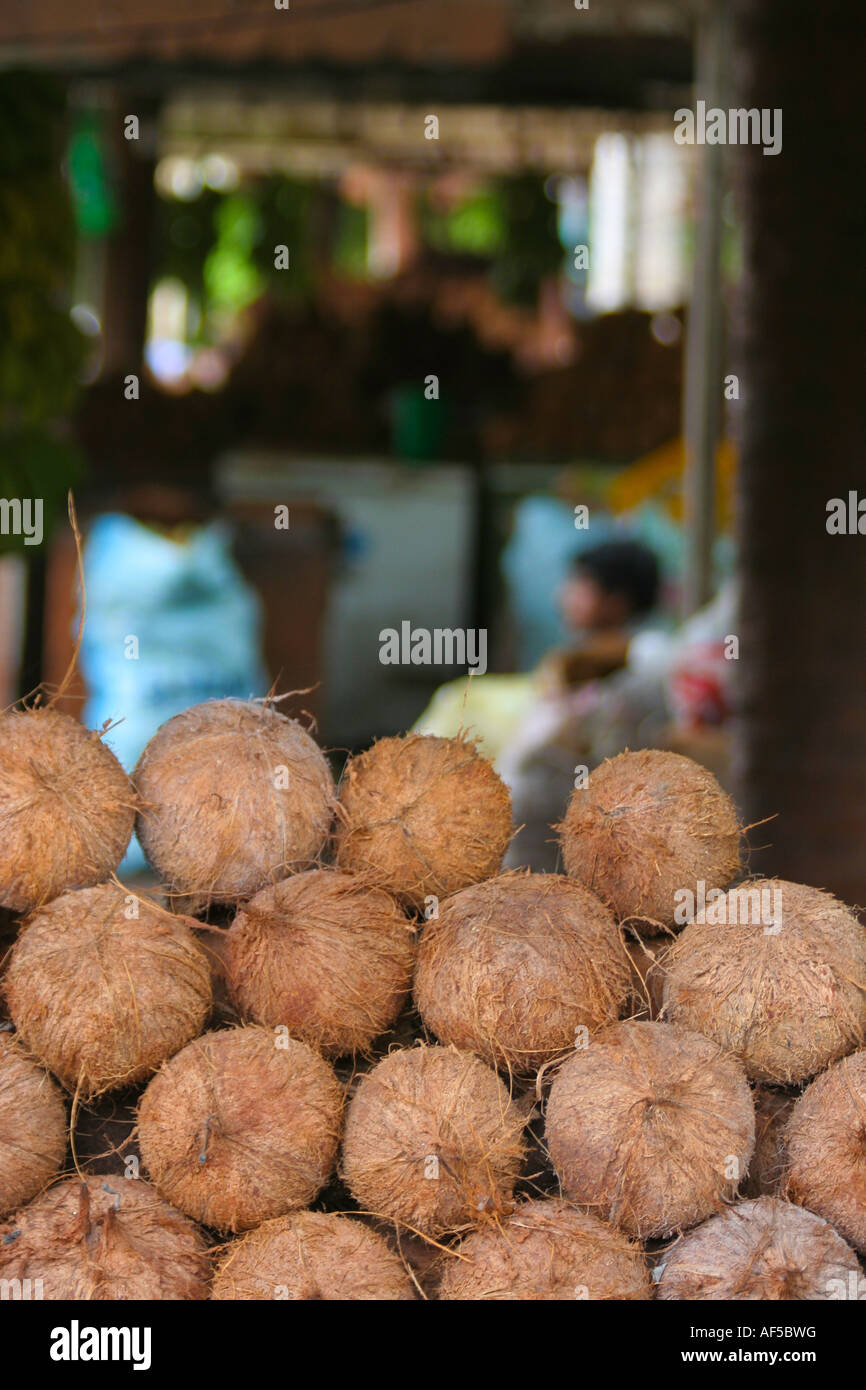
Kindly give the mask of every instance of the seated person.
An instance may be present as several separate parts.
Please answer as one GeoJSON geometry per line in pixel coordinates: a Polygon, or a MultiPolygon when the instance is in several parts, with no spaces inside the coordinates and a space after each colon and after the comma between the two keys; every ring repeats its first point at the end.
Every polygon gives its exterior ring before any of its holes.
{"type": "Polygon", "coordinates": [[[576,635],[575,647],[552,653],[542,665],[536,696],[500,759],[500,772],[511,788],[515,826],[522,827],[508,851],[507,866],[527,866],[537,871],[556,871],[559,854],[552,826],[564,812],[579,767],[589,768],[638,739],[650,742],[667,717],[662,670],[668,656],[668,641],[652,628],[659,589],[659,568],[653,553],[641,542],[617,539],[580,554],[558,595],[564,618],[576,635]]]}
{"type": "Polygon", "coordinates": [[[553,680],[564,686],[573,686],[585,680],[600,678],[623,666],[630,641],[656,607],[660,584],[659,567],[653,552],[639,540],[609,540],[578,555],[559,593],[559,606],[565,624],[576,636],[576,645],[554,652],[544,662],[553,680]]]}
{"type": "Polygon", "coordinates": [[[606,542],[582,553],[574,562],[571,572],[559,590],[559,606],[566,626],[575,633],[576,646],[552,651],[535,671],[528,674],[464,676],[441,685],[413,727],[416,732],[452,737],[464,730],[479,743],[480,750],[502,772],[501,757],[542,697],[558,689],[572,689],[588,680],[596,680],[623,666],[628,646],[645,612],[653,607],[659,585],[658,567],[652,552],[642,543],[625,539],[606,542]]]}

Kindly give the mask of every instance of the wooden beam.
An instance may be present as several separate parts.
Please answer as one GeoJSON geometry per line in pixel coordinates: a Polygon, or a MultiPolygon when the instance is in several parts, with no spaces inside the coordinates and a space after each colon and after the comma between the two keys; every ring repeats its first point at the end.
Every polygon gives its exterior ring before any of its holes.
{"type": "MultiPolygon", "coordinates": [[[[721,245],[724,184],[724,146],[704,144],[699,150],[693,287],[685,340],[684,406],[686,561],[683,590],[683,616],[689,616],[710,601],[713,585],[713,545],[715,529],[715,457],[721,430],[723,390],[722,369],[723,314],[721,296],[721,245]]],[[[707,102],[707,107],[726,107],[725,65],[728,41],[728,26],[724,0],[706,0],[699,30],[695,97],[707,102]]]]}
{"type": "Polygon", "coordinates": [[[107,240],[102,310],[103,372],[139,373],[143,362],[150,278],[155,199],[154,178],[156,155],[155,122],[158,109],[151,96],[126,88],[116,93],[105,119],[120,215],[118,224],[107,240]],[[138,116],[140,133],[138,140],[127,140],[124,135],[124,120],[127,115],[138,116]]]}

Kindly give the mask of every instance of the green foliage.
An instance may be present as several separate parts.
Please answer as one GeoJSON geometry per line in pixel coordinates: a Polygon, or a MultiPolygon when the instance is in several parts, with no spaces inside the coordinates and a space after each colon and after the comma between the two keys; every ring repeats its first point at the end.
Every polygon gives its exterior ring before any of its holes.
{"type": "Polygon", "coordinates": [[[0,175],[4,179],[29,175],[57,176],[58,133],[64,117],[66,104],[64,88],[52,77],[38,73],[19,71],[7,71],[0,74],[0,175]]]}
{"type": "Polygon", "coordinates": [[[419,200],[418,213],[422,236],[434,250],[492,258],[506,245],[507,231],[504,218],[504,202],[494,184],[482,184],[471,195],[453,207],[444,210],[436,209],[425,196],[419,200]]]}
{"type": "Polygon", "coordinates": [[[561,269],[563,254],[557,230],[556,206],[546,197],[542,178],[529,173],[498,180],[498,189],[502,204],[506,232],[504,242],[495,259],[492,269],[492,280],[502,299],[529,304],[535,303],[542,280],[561,269]]]}
{"type": "Polygon", "coordinates": [[[278,299],[302,299],[312,290],[316,258],[314,244],[318,186],[311,182],[283,176],[263,180],[256,188],[256,201],[259,220],[259,234],[253,249],[254,264],[262,280],[278,299]],[[287,246],[290,256],[290,270],[276,270],[274,263],[274,249],[278,244],[287,246]]]}
{"type": "MultiPolygon", "coordinates": [[[[44,496],[47,511],[51,511],[54,497],[63,497],[80,464],[68,447],[55,439],[54,425],[75,401],[86,342],[70,320],[67,290],[72,276],[75,245],[74,218],[61,170],[65,99],[61,85],[40,74],[8,72],[0,77],[0,365],[0,496],[44,496]]],[[[3,538],[7,547],[15,538],[3,538]]]]}
{"type": "Polygon", "coordinates": [[[263,281],[253,259],[253,251],[261,235],[261,220],[255,199],[247,194],[235,193],[223,199],[217,207],[214,218],[216,241],[206,257],[203,269],[203,279],[209,308],[219,311],[238,312],[254,301],[262,293],[263,281]]]}
{"type": "Polygon", "coordinates": [[[183,201],[170,197],[158,197],[155,214],[155,242],[153,272],[154,280],[175,279],[183,284],[192,300],[201,305],[205,298],[204,266],[208,255],[214,245],[216,236],[214,222],[216,210],[224,200],[221,195],[206,188],[194,201],[183,201]]]}
{"type": "Polygon", "coordinates": [[[368,276],[369,238],[369,216],[367,208],[341,201],[338,209],[332,255],[335,269],[341,274],[351,279],[362,280],[368,276]]]}
{"type": "Polygon", "coordinates": [[[174,278],[183,284],[192,300],[200,307],[201,338],[207,339],[215,321],[243,310],[266,291],[281,299],[304,298],[312,289],[315,265],[314,231],[317,184],[275,175],[226,195],[205,188],[198,197],[187,202],[164,196],[158,200],[154,279],[174,278]],[[282,244],[289,248],[290,270],[276,270],[274,247],[282,244]]]}
{"type": "Polygon", "coordinates": [[[424,241],[438,252],[476,256],[489,262],[492,282],[503,300],[529,304],[534,303],[542,280],[561,269],[563,252],[558,234],[556,206],[546,197],[543,179],[532,173],[493,179],[478,185],[468,197],[447,210],[439,210],[424,196],[419,203],[419,220],[424,241]]]}
{"type": "Polygon", "coordinates": [[[67,412],[74,402],[79,390],[78,373],[82,361],[84,340],[51,290],[37,280],[0,283],[0,433],[10,429],[50,422],[67,412]]]}
{"type": "MultiPolygon", "coordinates": [[[[46,536],[56,522],[66,515],[68,489],[75,486],[83,475],[84,467],[81,455],[65,441],[54,439],[45,430],[33,429],[0,434],[0,498],[40,498],[43,503],[43,528],[46,536]]],[[[25,546],[22,537],[0,534],[0,554],[12,551],[31,552],[32,547],[25,546]]]]}

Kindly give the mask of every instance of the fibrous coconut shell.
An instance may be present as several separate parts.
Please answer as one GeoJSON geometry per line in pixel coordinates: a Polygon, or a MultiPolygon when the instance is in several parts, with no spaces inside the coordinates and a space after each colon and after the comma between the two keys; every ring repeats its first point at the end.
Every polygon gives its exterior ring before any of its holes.
{"type": "Polygon", "coordinates": [[[202,1029],[212,1002],[208,967],[185,921],[112,883],[65,894],[32,915],[24,925],[12,953],[4,984],[11,1015],[28,1048],[70,1089],[85,1098],[142,1080],[202,1029]]]}
{"type": "Polygon", "coordinates": [[[277,1030],[243,1027],[205,1034],[191,1043],[161,1069],[146,1088],[139,1108],[139,1137],[143,1163],[161,1195],[202,1224],[223,1231],[243,1231],[313,1201],[333,1170],[340,1133],[342,1091],[329,1064],[304,1044],[277,1030]]]}
{"type": "Polygon", "coordinates": [[[66,1150],[66,1108],[60,1091],[44,1070],[28,1058],[10,1035],[0,1033],[0,1218],[37,1195],[62,1167],[66,1150]]]}
{"type": "Polygon", "coordinates": [[[751,1091],[740,1063],[704,1037],[664,1023],[626,1022],[603,1031],[561,1065],[553,1081],[546,1110],[546,1135],[550,1156],[566,1197],[641,1239],[661,1237],[696,1224],[733,1199],[754,1150],[755,1122],[751,1091]]]}
{"type": "Polygon", "coordinates": [[[428,896],[443,898],[498,872],[511,834],[511,809],[509,792],[493,768],[468,739],[411,734],[404,737],[384,738],[347,763],[341,784],[336,839],[336,859],[340,868],[368,878],[413,908],[422,909],[428,896]]]}
{"type": "Polygon", "coordinates": [[[707,909],[707,922],[690,924],[665,956],[664,1012],[667,1019],[705,1034],[741,1058],[750,1077],[776,1086],[800,1083],[863,1043],[866,1032],[866,931],[847,908],[827,892],[781,880],[756,880],[728,893],[707,909]]]}
{"type": "Polygon", "coordinates": [[[196,912],[214,903],[232,903],[249,898],[262,888],[314,863],[325,844],[332,818],[335,797],[332,774],[321,750],[303,727],[267,703],[222,699],[193,706],[167,721],[147,744],[132,777],[143,804],[136,829],[149,862],[166,883],[172,901],[187,912],[196,912]]]}
{"type": "Polygon", "coordinates": [[[743,1300],[747,1301],[818,1300],[845,1298],[861,1276],[855,1253],[832,1227],[820,1218],[777,1198],[767,1196],[738,1204],[684,1235],[667,1257],[658,1282],[657,1295],[661,1300],[743,1300]]]}
{"type": "Polygon", "coordinates": [[[97,733],[87,730],[77,720],[49,708],[10,712],[0,717],[0,904],[17,912],[31,911],[68,890],[99,884],[116,871],[131,837],[136,807],[132,785],[117,758],[97,733]]]}
{"type": "Polygon", "coordinates": [[[192,1223],[160,1198],[150,1185],[140,1180],[90,1177],[83,1181],[72,1177],[49,1189],[0,1229],[0,1279],[31,1281],[29,1297],[57,1300],[202,1300],[208,1297],[209,1268],[204,1238],[192,1223]]]}
{"type": "Polygon", "coordinates": [[[438,1296],[444,1300],[548,1301],[561,1300],[649,1300],[652,1296],[652,1284],[642,1250],[623,1233],[558,1197],[523,1203],[498,1226],[490,1225],[469,1234],[455,1249],[455,1255],[446,1258],[438,1296]]]}
{"type": "Polygon", "coordinates": [[[701,880],[708,890],[727,887],[739,869],[739,825],[734,803],[707,769],[680,754],[656,750],[620,753],[591,772],[586,786],[574,789],[563,821],[558,828],[566,871],[609,904],[619,919],[637,922],[644,935],[674,930],[681,889],[695,893],[701,880]]]}
{"type": "Polygon", "coordinates": [[[495,1066],[521,1074],[528,1074],[576,1047],[579,1038],[617,1020],[629,990],[628,961],[614,916],[592,893],[563,875],[510,873],[467,888],[445,901],[436,919],[427,922],[421,941],[414,988],[415,1000],[425,1023],[441,1042],[476,1053],[495,1066]]]}
{"type": "Polygon", "coordinates": [[[838,1062],[812,1082],[794,1106],[784,1133],[784,1143],[787,1151],[786,1194],[830,1222],[843,1237],[862,1252],[866,1252],[866,1051],[861,1051],[838,1062]]]}
{"type": "Polygon", "coordinates": [[[406,1301],[414,1299],[413,1285],[400,1259],[383,1238],[358,1219],[333,1213],[300,1211],[269,1221],[230,1244],[216,1267],[212,1296],[214,1300],[367,1301],[406,1301]]]}
{"type": "Polygon", "coordinates": [[[394,899],[351,875],[328,869],[315,869],[287,879],[256,894],[239,913],[228,934],[226,944],[226,973],[231,994],[242,1017],[269,1026],[285,1025],[291,1035],[333,1057],[368,1049],[373,1041],[394,1023],[408,994],[414,960],[414,931],[394,899]]]}
{"type": "Polygon", "coordinates": [[[449,1047],[420,1047],[392,1053],[361,1079],[347,1114],[342,1157],[342,1176],[363,1210],[434,1237],[508,1210],[525,1151],[522,1133],[525,1116],[497,1075],[475,1056],[449,1047]]]}

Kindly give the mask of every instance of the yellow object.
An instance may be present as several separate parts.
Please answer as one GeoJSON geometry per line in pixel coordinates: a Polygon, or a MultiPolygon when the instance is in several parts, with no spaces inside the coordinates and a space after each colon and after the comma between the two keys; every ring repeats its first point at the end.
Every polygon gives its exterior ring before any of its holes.
{"type": "MultiPolygon", "coordinates": [[[[680,438],[650,452],[617,474],[607,488],[607,502],[613,512],[620,513],[629,511],[649,499],[661,504],[675,522],[682,522],[684,513],[683,496],[683,479],[685,467],[684,441],[680,438]]],[[[733,484],[736,471],[736,453],[730,441],[722,440],[718,447],[716,457],[716,518],[719,529],[724,530],[731,526],[733,515],[733,484]]]]}
{"type": "Polygon", "coordinates": [[[487,674],[462,677],[442,685],[434,694],[428,706],[413,726],[414,732],[453,738],[462,731],[478,742],[480,752],[496,765],[502,752],[512,739],[525,714],[539,693],[539,673],[512,675],[487,674]]]}

